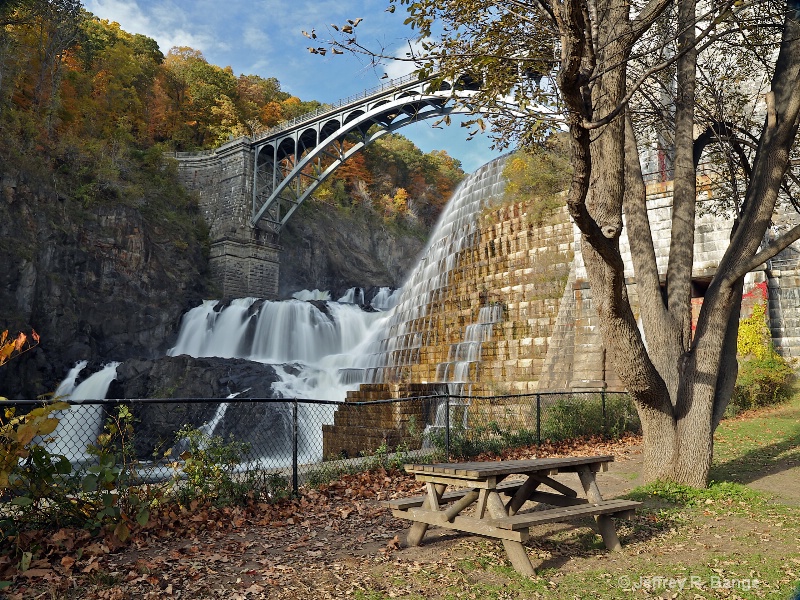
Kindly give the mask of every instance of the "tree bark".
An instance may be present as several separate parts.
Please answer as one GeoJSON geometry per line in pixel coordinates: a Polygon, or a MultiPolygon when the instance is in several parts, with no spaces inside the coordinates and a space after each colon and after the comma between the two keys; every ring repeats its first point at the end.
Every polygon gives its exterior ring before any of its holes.
{"type": "Polygon", "coordinates": [[[678,4],[678,23],[677,94],[675,108],[675,168],[673,186],[672,224],[667,279],[667,306],[677,328],[682,349],[687,352],[691,344],[691,284],[694,249],[696,202],[696,174],[693,157],[695,93],[697,54],[695,46],[695,0],[680,0],[678,4]]]}
{"type": "Polygon", "coordinates": [[[676,167],[666,301],[662,294],[647,213],[638,149],[632,126],[617,114],[626,94],[626,63],[638,28],[629,21],[628,5],[598,0],[590,18],[576,0],[564,0],[556,16],[562,37],[562,69],[558,81],[567,109],[575,171],[568,197],[569,211],[582,233],[581,247],[604,345],[616,371],[637,404],[644,432],[644,477],[647,481],[661,478],[696,486],[706,485],[713,455],[713,434],[730,397],[735,379],[735,347],[743,281],[771,219],[796,135],[800,108],[800,21],[793,4],[787,5],[782,41],[768,102],[769,108],[737,229],[706,294],[694,334],[691,330],[691,285],[696,207],[696,175],[693,138],[696,70],[695,0],[679,1],[678,98],[676,105],[676,167]],[[627,295],[619,244],[624,200],[646,345],[640,334],[627,295]]]}

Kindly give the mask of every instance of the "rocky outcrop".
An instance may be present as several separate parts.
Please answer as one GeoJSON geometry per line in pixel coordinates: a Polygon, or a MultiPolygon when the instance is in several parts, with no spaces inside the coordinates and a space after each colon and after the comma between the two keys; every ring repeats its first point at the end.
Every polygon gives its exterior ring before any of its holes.
{"type": "Polygon", "coordinates": [[[182,314],[210,294],[203,240],[171,225],[168,218],[156,216],[144,197],[137,207],[110,201],[88,206],[37,182],[27,183],[22,176],[0,175],[0,330],[23,331],[34,329],[41,335],[41,346],[7,364],[0,375],[0,394],[12,398],[30,398],[52,392],[76,360],[106,361],[162,355],[177,329],[182,314]]]}
{"type": "Polygon", "coordinates": [[[377,214],[363,207],[353,208],[349,213],[321,203],[310,206],[303,205],[288,222],[281,234],[279,296],[284,299],[300,289],[330,290],[332,298],[337,299],[352,287],[401,287],[407,274],[416,263],[426,243],[426,235],[385,223],[377,214]]]}
{"type": "Polygon", "coordinates": [[[157,359],[133,359],[124,362],[117,367],[117,376],[109,388],[108,397],[125,399],[148,398],[225,398],[233,395],[237,398],[272,398],[272,384],[279,380],[273,366],[243,359],[231,359],[211,357],[198,358],[182,355],[173,357],[168,355],[157,359]]]}
{"type": "Polygon", "coordinates": [[[282,447],[288,447],[287,439],[291,434],[290,408],[287,403],[246,402],[247,399],[273,397],[272,384],[279,379],[273,366],[241,359],[195,358],[184,355],[153,360],[132,359],[117,366],[117,378],[109,387],[108,398],[168,398],[185,399],[185,402],[157,403],[131,403],[137,434],[134,438],[138,456],[147,457],[171,447],[175,443],[177,432],[185,427],[204,429],[227,440],[231,438],[261,447],[266,445],[265,439],[282,447]],[[231,397],[234,393],[236,399],[220,410],[220,403],[197,402],[198,399],[231,397]]]}

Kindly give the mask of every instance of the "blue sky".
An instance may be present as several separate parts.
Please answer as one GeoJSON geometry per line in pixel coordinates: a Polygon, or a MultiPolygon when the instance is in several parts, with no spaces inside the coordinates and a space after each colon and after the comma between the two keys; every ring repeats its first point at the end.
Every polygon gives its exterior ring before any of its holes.
{"type": "MultiPolygon", "coordinates": [[[[127,32],[144,34],[155,39],[165,54],[173,46],[189,46],[202,52],[210,63],[222,66],[231,66],[235,74],[255,74],[279,79],[283,90],[305,100],[331,102],[356,94],[381,83],[380,77],[386,73],[391,77],[403,76],[411,67],[401,62],[372,68],[367,59],[348,55],[311,55],[306,48],[313,43],[300,32],[315,29],[320,38],[329,37],[328,29],[332,23],[341,26],[348,19],[363,18],[357,29],[359,41],[374,49],[384,48],[401,56],[406,51],[411,29],[402,24],[406,14],[400,6],[394,14],[385,11],[389,0],[224,0],[84,0],[84,7],[98,17],[118,22],[127,32]]],[[[432,129],[434,118],[405,128],[398,132],[413,140],[422,150],[443,149],[461,161],[466,171],[470,172],[499,154],[491,149],[488,136],[481,135],[467,142],[467,130],[456,123],[443,129],[432,129]]]]}

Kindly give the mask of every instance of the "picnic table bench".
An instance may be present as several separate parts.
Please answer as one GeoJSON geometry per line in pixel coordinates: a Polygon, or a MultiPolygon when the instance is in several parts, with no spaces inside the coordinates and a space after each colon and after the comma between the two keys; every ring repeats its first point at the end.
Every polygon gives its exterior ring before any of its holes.
{"type": "Polygon", "coordinates": [[[534,571],[522,543],[528,539],[530,526],[565,521],[587,516],[594,516],[605,545],[610,550],[621,549],[612,518],[630,518],[640,503],[621,499],[603,500],[596,481],[596,472],[606,470],[614,456],[593,456],[481,462],[422,464],[407,464],[404,469],[426,485],[426,495],[383,501],[383,505],[391,508],[393,516],[414,521],[407,535],[408,546],[419,546],[430,525],[481,535],[501,540],[512,564],[519,573],[533,575],[534,571]],[[579,497],[576,490],[551,477],[562,472],[577,473],[586,498],[579,497]],[[554,508],[537,507],[534,511],[518,512],[528,500],[554,508]],[[460,514],[472,504],[476,505],[470,517],[460,514]],[[553,492],[538,490],[541,485],[549,487],[553,492]],[[505,502],[499,494],[508,498],[505,502]]]}

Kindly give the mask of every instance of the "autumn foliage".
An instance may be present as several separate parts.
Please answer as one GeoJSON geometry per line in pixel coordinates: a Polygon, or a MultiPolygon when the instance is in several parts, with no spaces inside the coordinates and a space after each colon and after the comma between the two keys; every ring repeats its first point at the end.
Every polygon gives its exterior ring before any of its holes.
{"type": "Polygon", "coordinates": [[[39,344],[40,338],[36,331],[32,330],[30,336],[24,332],[20,332],[14,337],[9,337],[9,332],[6,330],[0,334],[0,366],[4,365],[12,358],[31,350],[39,344]]]}
{"type": "MultiPolygon", "coordinates": [[[[162,151],[193,151],[212,148],[242,136],[250,137],[321,106],[317,101],[305,101],[282,90],[277,78],[235,73],[231,68],[210,64],[201,51],[190,47],[174,47],[163,53],[154,39],[122,30],[118,23],[100,19],[83,9],[79,0],[17,0],[0,6],[0,87],[0,160],[9,167],[28,171],[55,172],[66,194],[86,204],[126,199],[137,202],[137,196],[148,195],[148,185],[169,170],[163,164],[162,151]]],[[[348,160],[320,191],[319,199],[342,206],[358,201],[374,207],[389,219],[410,217],[431,224],[463,174],[459,163],[443,152],[424,154],[404,137],[390,136],[348,160]],[[407,204],[393,199],[408,194],[407,204]]]]}

